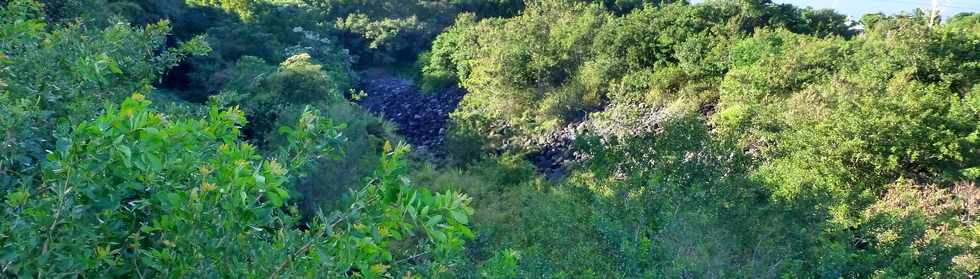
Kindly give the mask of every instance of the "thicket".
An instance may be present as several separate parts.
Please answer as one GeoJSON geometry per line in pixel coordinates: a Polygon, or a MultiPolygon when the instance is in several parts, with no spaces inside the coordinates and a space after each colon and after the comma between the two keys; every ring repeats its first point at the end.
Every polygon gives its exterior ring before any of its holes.
{"type": "Polygon", "coordinates": [[[557,182],[528,182],[496,203],[521,204],[501,206],[477,203],[477,210],[528,206],[524,199],[543,199],[586,206],[575,210],[552,204],[553,215],[527,214],[521,228],[496,229],[495,220],[475,227],[506,235],[488,245],[524,247],[521,269],[527,277],[562,275],[593,277],[615,274],[625,277],[777,277],[790,274],[803,277],[961,277],[976,273],[976,250],[966,243],[977,237],[971,209],[980,161],[978,102],[977,15],[958,15],[932,27],[922,11],[898,16],[870,15],[855,23],[829,10],[802,9],[766,1],[709,1],[705,4],[652,4],[623,13],[601,5],[566,1],[543,1],[530,4],[519,17],[478,20],[464,15],[435,41],[422,71],[423,84],[458,83],[470,92],[453,115],[453,150],[492,154],[501,152],[534,153],[553,146],[554,135],[574,134],[573,152],[582,158],[567,179],[557,182]],[[556,216],[585,221],[526,240],[513,240],[511,231],[526,232],[556,216]],[[596,262],[585,266],[571,258],[587,258],[596,262]],[[539,238],[562,243],[551,246],[539,238]]]}
{"type": "Polygon", "coordinates": [[[966,14],[931,21],[923,11],[895,15],[869,14],[855,22],[838,13],[759,0],[717,1],[541,1],[207,0],[10,0],[0,6],[0,277],[140,277],[669,278],[815,277],[824,278],[971,278],[980,273],[980,228],[975,221],[980,197],[980,14],[966,14]],[[444,160],[410,152],[387,122],[357,106],[359,71],[381,69],[412,70],[421,89],[436,95],[442,87],[460,86],[468,92],[451,117],[444,160]],[[536,156],[564,148],[560,174],[541,175],[536,156]]]}
{"type": "MultiPolygon", "coordinates": [[[[299,195],[318,168],[335,163],[348,155],[347,125],[331,121],[324,115],[337,114],[341,120],[359,115],[338,105],[354,106],[342,98],[351,81],[342,61],[314,62],[315,49],[296,54],[270,70],[259,58],[244,57],[225,98],[216,98],[207,105],[178,102],[162,113],[144,96],[165,73],[189,55],[205,55],[213,49],[199,36],[167,47],[168,21],[135,28],[128,23],[78,20],[57,21],[46,17],[42,3],[26,0],[7,2],[0,12],[0,127],[4,135],[0,171],[3,206],[0,221],[0,274],[13,277],[317,277],[450,276],[458,270],[465,240],[474,237],[467,227],[471,213],[468,196],[457,192],[435,192],[415,186],[407,177],[407,146],[355,138],[361,145],[378,145],[377,152],[359,152],[355,161],[377,155],[366,174],[360,175],[359,187],[337,189],[336,195],[346,192],[346,200],[333,207],[309,207],[310,199],[299,195]]],[[[355,129],[366,129],[365,124],[355,123],[355,129]]]]}

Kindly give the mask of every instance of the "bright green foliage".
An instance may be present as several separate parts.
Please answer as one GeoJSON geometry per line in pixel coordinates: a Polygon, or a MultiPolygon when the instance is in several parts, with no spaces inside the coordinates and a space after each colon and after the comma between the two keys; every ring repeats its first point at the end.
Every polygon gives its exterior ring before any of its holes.
{"type": "Polygon", "coordinates": [[[248,21],[254,17],[256,6],[264,0],[186,0],[187,3],[191,5],[210,6],[219,7],[226,11],[238,14],[242,19],[248,21]]]}
{"type": "Polygon", "coordinates": [[[961,183],[949,188],[941,188],[934,186],[916,185],[908,181],[900,181],[890,186],[890,190],[876,202],[863,211],[853,230],[842,232],[840,236],[844,241],[857,241],[851,246],[836,245],[825,247],[820,252],[819,269],[824,276],[853,277],[863,274],[874,274],[880,278],[911,277],[925,278],[939,275],[948,278],[966,278],[980,271],[979,251],[974,243],[980,238],[980,228],[972,220],[977,211],[976,204],[978,189],[973,183],[961,183]]]}
{"type": "MultiPolygon", "coordinates": [[[[431,276],[453,271],[465,239],[471,237],[466,225],[472,212],[465,196],[453,193],[440,194],[416,189],[403,177],[405,147],[385,149],[391,153],[379,160],[376,180],[351,192],[344,211],[319,217],[313,214],[318,206],[304,209],[304,217],[292,203],[298,200],[296,187],[309,179],[314,162],[326,163],[347,151],[337,127],[324,120],[315,109],[301,109],[306,104],[330,107],[350,85],[349,59],[331,60],[329,65],[314,62],[313,57],[335,57],[328,42],[301,32],[299,37],[307,41],[297,46],[311,55],[297,55],[276,67],[254,62],[231,82],[246,89],[265,88],[273,97],[258,100],[277,101],[289,110],[269,126],[268,139],[275,144],[261,150],[244,143],[239,128],[245,124],[245,114],[235,109],[223,112],[214,106],[199,119],[183,117],[197,115],[194,109],[169,108],[176,113],[165,116],[149,108],[150,103],[138,94],[118,107],[101,105],[116,102],[134,91],[146,90],[183,56],[209,50],[199,39],[168,51],[161,48],[168,30],[166,22],[139,30],[120,23],[101,30],[78,24],[46,30],[37,5],[28,1],[13,1],[3,11],[0,50],[0,126],[3,134],[0,175],[4,184],[0,239],[0,265],[4,276],[46,277],[53,276],[246,277],[335,277],[351,275],[374,277],[416,274],[431,276]],[[300,123],[276,131],[272,125],[285,122],[300,123]],[[91,115],[105,113],[94,121],[91,115]],[[44,149],[53,151],[44,159],[44,149]]],[[[340,109],[327,114],[354,115],[340,109]]],[[[359,159],[371,155],[361,151],[359,159]]]]}
{"type": "Polygon", "coordinates": [[[418,18],[413,16],[403,19],[384,19],[373,21],[363,14],[353,14],[338,22],[337,26],[341,29],[363,36],[368,42],[368,48],[374,49],[385,48],[384,51],[395,52],[408,48],[420,48],[417,46],[403,45],[411,43],[410,38],[418,36],[425,36],[421,33],[428,31],[424,29],[425,25],[419,22],[418,18]]]}
{"type": "Polygon", "coordinates": [[[466,77],[470,71],[461,64],[457,64],[456,61],[464,61],[465,58],[461,57],[469,44],[475,43],[477,36],[470,31],[470,27],[476,23],[474,15],[470,14],[461,14],[456,20],[455,24],[433,40],[431,51],[420,54],[418,60],[421,77],[420,86],[423,91],[429,92],[456,84],[460,79],[457,73],[466,77]]]}
{"type": "Polygon", "coordinates": [[[10,8],[4,10],[3,37],[4,67],[2,68],[7,90],[19,97],[31,92],[33,96],[41,96],[44,100],[42,109],[57,112],[55,117],[84,115],[98,108],[103,100],[120,100],[129,92],[143,88],[157,79],[168,68],[174,66],[184,55],[205,53],[209,48],[199,40],[187,42],[180,47],[157,55],[153,53],[160,48],[169,29],[169,22],[149,25],[144,29],[137,29],[121,23],[102,30],[96,30],[81,26],[70,26],[50,32],[44,32],[45,25],[37,15],[24,8],[29,6],[30,1],[15,1],[8,4],[10,8]],[[53,65],[38,66],[38,61],[52,61],[53,65]],[[84,91],[97,91],[97,94],[83,94],[84,91]]]}
{"type": "MultiPolygon", "coordinates": [[[[979,115],[976,108],[977,57],[966,49],[976,48],[976,41],[970,41],[962,26],[929,31],[927,26],[913,18],[880,18],[863,37],[847,41],[830,38],[824,39],[781,32],[761,31],[753,38],[742,41],[732,50],[733,66],[723,79],[717,113],[712,117],[721,138],[732,141],[761,163],[750,175],[772,191],[772,198],[795,215],[809,214],[818,218],[803,225],[824,232],[803,239],[803,245],[823,261],[815,263],[800,263],[800,267],[820,276],[849,277],[866,274],[883,274],[887,277],[937,273],[953,274],[951,258],[973,257],[959,249],[917,247],[909,242],[895,243],[909,247],[881,247],[866,251],[860,246],[880,230],[891,230],[888,241],[917,238],[919,222],[898,220],[883,224],[870,224],[866,235],[857,235],[852,231],[866,222],[877,222],[882,216],[867,216],[869,210],[899,198],[887,193],[904,190],[902,181],[909,179],[943,188],[977,179],[973,170],[980,160],[977,144],[979,115]],[[900,259],[913,252],[893,252],[895,249],[930,250],[925,258],[900,259]]],[[[941,237],[946,241],[974,241],[975,235],[941,237]]]]}
{"type": "MultiPolygon", "coordinates": [[[[365,67],[394,64],[411,66],[411,60],[426,49],[433,38],[451,24],[454,18],[461,12],[473,12],[482,16],[513,15],[523,7],[523,0],[471,1],[421,1],[407,0],[389,1],[367,0],[282,0],[278,1],[256,0],[186,0],[190,7],[176,7],[182,12],[171,15],[184,19],[190,32],[207,31],[212,38],[211,43],[222,57],[208,61],[195,61],[194,70],[202,72],[196,74],[211,76],[220,70],[207,68],[231,66],[220,61],[235,61],[243,55],[256,56],[274,63],[289,56],[282,57],[282,50],[297,45],[300,40],[296,33],[313,33],[343,46],[358,66],[365,67]],[[235,14],[231,17],[217,13],[205,7],[218,7],[235,14]],[[301,27],[304,32],[291,32],[296,27],[301,27]]],[[[313,55],[324,64],[336,62],[313,55]]],[[[138,0],[148,16],[154,13],[138,0]]],[[[206,84],[195,84],[198,90],[206,89],[206,84]]],[[[206,78],[196,83],[207,83],[206,78]]]]}
{"type": "Polygon", "coordinates": [[[956,51],[963,47],[955,34],[946,35],[951,39],[939,39],[910,27],[899,27],[886,37],[870,34],[868,39],[848,43],[831,39],[824,40],[786,33],[758,33],[755,38],[741,42],[732,52],[734,67],[726,76],[721,88],[721,97],[715,121],[722,133],[739,141],[741,146],[760,159],[774,161],[761,168],[762,176],[775,187],[777,196],[787,197],[828,195],[839,201],[859,202],[878,196],[883,186],[900,177],[917,177],[930,180],[956,179],[963,169],[977,163],[976,137],[978,116],[974,107],[972,94],[963,97],[959,84],[974,83],[978,73],[976,68],[947,60],[949,55],[972,61],[969,55],[957,55],[956,51]]]}
{"type": "Polygon", "coordinates": [[[725,137],[737,139],[743,147],[764,156],[769,152],[768,148],[775,134],[785,129],[780,123],[776,123],[778,114],[787,113],[786,103],[777,101],[787,99],[795,92],[811,84],[823,81],[839,67],[840,63],[849,52],[849,47],[840,40],[822,40],[812,37],[794,34],[784,30],[782,31],[763,31],[750,38],[738,42],[731,51],[732,69],[726,75],[720,87],[721,95],[719,102],[720,109],[715,116],[720,132],[726,133],[725,137]],[[741,138],[747,136],[752,138],[741,138]]]}
{"type": "Polygon", "coordinates": [[[612,257],[606,256],[592,229],[593,225],[590,221],[588,201],[575,195],[574,189],[556,186],[534,177],[533,166],[518,156],[506,155],[491,160],[481,161],[465,171],[424,168],[414,174],[419,181],[429,181],[433,184],[462,188],[473,196],[473,206],[476,210],[472,219],[474,232],[480,237],[467,249],[477,265],[470,268],[475,277],[508,278],[536,278],[556,276],[586,277],[601,274],[616,275],[617,271],[611,267],[616,264],[612,257]]]}
{"type": "MultiPolygon", "coordinates": [[[[594,270],[579,269],[575,259],[550,260],[556,251],[533,246],[522,249],[521,275],[530,277],[560,274],[587,277],[596,272],[635,277],[666,275],[670,277],[775,277],[788,274],[819,277],[849,277],[954,276],[972,272],[972,252],[959,244],[977,240],[971,233],[941,234],[925,245],[916,220],[883,222],[868,211],[889,202],[905,180],[944,189],[973,182],[978,178],[978,66],[975,14],[952,17],[945,25],[929,26],[923,15],[866,17],[864,34],[856,36],[843,16],[826,10],[801,9],[768,1],[711,1],[697,5],[681,4],[650,6],[619,15],[591,6],[556,1],[529,5],[522,15],[508,19],[459,19],[456,25],[437,39],[422,68],[423,82],[439,84],[455,77],[470,92],[453,116],[455,128],[450,143],[467,143],[492,150],[533,150],[557,130],[578,132],[576,151],[585,154],[584,165],[560,186],[585,191],[569,197],[533,195],[542,200],[534,210],[589,220],[589,226],[549,224],[584,231],[555,237],[545,231],[537,237],[551,239],[566,252],[595,260],[594,270]],[[861,243],[884,227],[892,228],[900,241],[887,248],[864,248],[861,243]],[[584,209],[569,209],[551,203],[552,199],[589,205],[584,209]]],[[[955,223],[928,214],[926,227],[957,226],[970,231],[971,222],[955,223]]],[[[538,219],[528,217],[522,226],[491,231],[536,230],[538,219]]],[[[497,249],[529,245],[499,235],[497,249]]],[[[526,199],[533,194],[508,193],[503,203],[526,199]]],[[[501,211],[500,206],[488,206],[477,195],[478,207],[501,211]]],[[[454,152],[468,149],[454,146],[454,152]]]]}
{"type": "MultiPolygon", "coordinates": [[[[445,38],[445,40],[466,42],[451,57],[457,68],[461,83],[469,92],[453,116],[459,128],[469,133],[488,136],[491,143],[498,146],[504,144],[522,143],[532,137],[557,127],[573,117],[580,116],[584,110],[599,104],[599,96],[579,83],[565,82],[573,79],[579,66],[592,57],[591,42],[599,27],[608,19],[608,15],[595,5],[589,5],[552,1],[528,6],[522,15],[509,20],[489,19],[470,27],[465,31],[454,31],[449,33],[463,38],[445,38]]],[[[444,63],[445,55],[435,51],[432,62],[444,63]]],[[[447,65],[432,65],[433,71],[446,71],[447,65]]]]}
{"type": "Polygon", "coordinates": [[[840,15],[827,11],[803,10],[766,1],[713,1],[698,5],[657,3],[636,8],[621,16],[609,12],[599,4],[588,5],[571,1],[552,0],[536,2],[527,6],[521,15],[510,19],[487,19],[477,22],[471,17],[460,17],[455,26],[437,38],[430,53],[423,57],[422,78],[424,88],[438,87],[455,78],[470,92],[453,117],[460,132],[483,136],[491,146],[513,146],[532,149],[537,139],[610,103],[632,106],[639,102],[660,105],[680,100],[693,107],[712,107],[720,79],[733,61],[727,52],[735,42],[762,26],[785,27],[794,32],[829,36],[850,30],[840,15]]]}
{"type": "Polygon", "coordinates": [[[344,69],[326,69],[312,60],[309,54],[301,53],[290,57],[280,64],[277,72],[270,74],[267,81],[270,87],[264,90],[276,92],[286,103],[312,103],[322,101],[336,101],[342,97],[343,92],[351,88],[351,81],[344,69]]]}
{"type": "Polygon", "coordinates": [[[44,178],[45,187],[27,191],[31,197],[30,202],[11,207],[5,213],[8,223],[3,250],[9,256],[4,263],[12,274],[44,276],[66,272],[100,274],[119,276],[126,274],[154,274],[176,276],[217,272],[228,272],[245,267],[231,264],[207,268],[185,260],[199,257],[216,259],[229,252],[248,258],[247,241],[232,241],[238,239],[258,239],[260,232],[252,229],[275,225],[278,221],[275,213],[288,197],[288,192],[283,188],[285,169],[276,161],[259,161],[252,146],[237,143],[238,125],[245,121],[238,111],[219,112],[215,107],[206,120],[164,120],[163,116],[147,109],[149,103],[140,95],[135,95],[118,108],[111,108],[95,121],[84,122],[73,129],[71,134],[59,139],[59,148],[49,156],[44,178]],[[219,225],[215,220],[240,220],[219,225]],[[215,241],[196,241],[209,238],[215,241]]]}
{"type": "Polygon", "coordinates": [[[836,35],[846,37],[852,36],[855,32],[852,30],[853,24],[848,22],[847,17],[828,9],[823,9],[815,10],[807,8],[802,11],[800,22],[796,25],[787,27],[794,31],[805,34],[810,34],[816,36],[823,37],[836,35]]]}
{"type": "Polygon", "coordinates": [[[634,10],[643,8],[644,6],[651,5],[649,6],[655,5],[666,4],[678,1],[666,0],[597,0],[595,1],[582,1],[585,2],[592,2],[601,4],[604,8],[617,14],[626,14],[634,10]]]}
{"type": "Polygon", "coordinates": [[[754,206],[753,201],[757,196],[743,178],[724,174],[741,172],[746,163],[737,157],[725,158],[727,149],[712,140],[701,117],[690,112],[663,110],[658,117],[630,116],[620,119],[620,114],[605,114],[606,119],[599,120],[595,135],[585,140],[584,149],[591,157],[587,168],[570,181],[594,193],[592,205],[596,232],[615,256],[625,277],[665,275],[673,277],[689,274],[698,277],[769,277],[780,268],[779,263],[786,255],[777,239],[757,240],[753,233],[766,233],[765,229],[752,226],[766,210],[764,206],[754,206]],[[643,125],[648,125],[663,128],[646,130],[643,125]],[[634,117],[644,120],[633,122],[623,122],[634,117]],[[769,255],[749,255],[765,250],[769,255]],[[618,135],[609,131],[633,131],[618,135]],[[741,243],[754,243],[754,247],[744,247],[741,243]],[[750,231],[744,235],[735,233],[741,230],[750,231]]]}
{"type": "Polygon", "coordinates": [[[250,120],[251,137],[261,141],[267,140],[267,135],[274,130],[279,117],[293,113],[303,105],[326,105],[343,102],[343,93],[349,90],[351,82],[347,72],[335,67],[326,68],[314,61],[308,53],[299,53],[282,62],[277,68],[256,57],[244,56],[232,70],[226,83],[225,91],[218,97],[223,103],[241,106],[250,120]]]}
{"type": "MultiPolygon", "coordinates": [[[[693,8],[688,6],[675,4],[657,8],[642,9],[617,19],[609,24],[596,40],[595,47],[602,57],[613,61],[604,62],[623,67],[612,71],[622,74],[628,71],[632,71],[678,61],[674,54],[682,47],[684,42],[697,33],[703,32],[725,20],[712,6],[700,6],[693,8]]],[[[722,30],[714,30],[719,34],[722,30]]]]}
{"type": "Polygon", "coordinates": [[[830,194],[834,199],[859,202],[882,190],[880,186],[900,177],[919,177],[928,181],[960,178],[961,169],[978,163],[976,142],[977,126],[972,124],[980,120],[975,112],[957,111],[967,108],[958,97],[941,88],[912,81],[903,81],[906,77],[898,76],[891,86],[880,93],[853,97],[854,90],[827,90],[825,94],[833,94],[829,102],[838,104],[830,107],[813,107],[813,111],[794,111],[798,117],[792,117],[785,133],[777,134],[780,156],[762,170],[777,188],[777,195],[787,197],[830,194]],[[813,117],[824,113],[829,114],[832,118],[813,117]]]}
{"type": "Polygon", "coordinates": [[[277,134],[275,128],[298,120],[304,107],[311,106],[323,112],[325,116],[344,124],[343,133],[352,140],[343,143],[339,148],[345,155],[335,161],[318,163],[311,171],[312,175],[298,183],[296,190],[305,195],[300,205],[304,213],[313,214],[322,208],[332,208],[341,201],[340,197],[363,185],[363,179],[377,167],[380,149],[385,140],[393,138],[391,129],[386,130],[381,120],[344,99],[343,94],[351,87],[351,79],[344,67],[331,64],[318,64],[305,52],[293,56],[277,67],[255,57],[246,56],[239,60],[235,67],[224,73],[226,78],[224,91],[216,98],[221,104],[241,106],[250,122],[245,128],[246,135],[255,143],[263,148],[272,148],[289,145],[292,141],[277,134]]]}
{"type": "Polygon", "coordinates": [[[135,28],[123,23],[115,24],[102,29],[76,24],[48,31],[37,2],[19,0],[6,3],[7,7],[0,12],[0,91],[3,96],[0,102],[0,110],[11,117],[0,121],[0,133],[11,135],[4,138],[5,145],[0,173],[0,187],[10,187],[11,173],[16,173],[22,182],[30,182],[29,177],[37,174],[39,162],[43,160],[45,149],[52,149],[54,141],[49,134],[60,124],[68,124],[91,118],[102,106],[105,101],[119,101],[132,92],[145,89],[186,55],[206,53],[209,49],[200,38],[185,42],[178,47],[161,51],[170,24],[166,21],[140,28],[135,28]]]}
{"type": "Polygon", "coordinates": [[[173,20],[173,37],[185,39],[203,35],[214,50],[211,55],[187,59],[165,76],[160,86],[173,91],[182,98],[194,102],[206,102],[210,96],[220,92],[227,78],[226,73],[233,70],[237,61],[244,56],[258,57],[270,63],[277,64],[292,56],[301,52],[309,53],[320,64],[327,64],[347,70],[352,60],[347,51],[339,45],[332,35],[336,29],[320,26],[318,14],[308,7],[300,5],[297,1],[250,1],[250,16],[246,19],[206,5],[201,6],[202,0],[190,6],[182,0],[145,1],[127,0],[116,3],[130,3],[139,7],[131,11],[115,13],[135,22],[145,22],[160,18],[173,20]]]}
{"type": "Polygon", "coordinates": [[[404,0],[387,1],[375,0],[303,0],[306,4],[319,10],[325,25],[331,25],[342,31],[341,40],[359,57],[368,63],[393,63],[400,59],[410,59],[426,48],[431,40],[448,25],[459,11],[457,5],[451,1],[426,1],[404,0]]]}
{"type": "Polygon", "coordinates": [[[354,271],[368,277],[411,271],[423,274],[445,270],[460,250],[465,237],[469,237],[467,197],[454,193],[436,194],[413,188],[403,176],[405,147],[389,148],[373,182],[354,194],[351,208],[337,216],[308,223],[309,230],[296,230],[296,210],[282,211],[288,205],[287,174],[304,169],[306,163],[337,148],[330,141],[338,136],[332,125],[312,111],[304,112],[297,126],[281,130],[291,143],[276,153],[277,160],[264,160],[252,146],[239,141],[239,128],[245,117],[237,110],[220,111],[214,106],[206,120],[167,119],[148,108],[149,103],[136,94],[117,108],[111,107],[98,119],[81,123],[59,141],[59,148],[48,157],[42,188],[22,188],[9,194],[5,201],[0,264],[6,274],[43,277],[64,274],[118,276],[127,275],[193,277],[229,276],[234,277],[278,277],[339,276],[354,271]],[[404,248],[390,251],[395,242],[404,248]],[[412,256],[411,264],[401,260],[412,256]]]}
{"type": "Polygon", "coordinates": [[[482,278],[518,278],[517,274],[518,262],[520,258],[520,254],[516,251],[508,249],[498,253],[485,264],[481,269],[479,273],[482,278]]]}
{"type": "Polygon", "coordinates": [[[305,0],[12,0],[0,14],[0,277],[587,278],[970,278],[980,274],[980,228],[976,227],[980,162],[980,14],[960,14],[936,22],[920,10],[900,15],[866,14],[857,30],[842,14],[761,0],[663,1],[631,0],[451,1],[305,0]],[[356,82],[390,70],[419,79],[421,89],[432,92],[458,85],[469,92],[451,117],[445,153],[409,153],[407,146],[390,144],[395,128],[348,100],[366,96],[350,90],[356,82]],[[417,188],[413,180],[436,187],[417,188]],[[410,161],[425,166],[413,172],[410,161]]]}
{"type": "Polygon", "coordinates": [[[978,24],[980,20],[980,14],[975,13],[971,14],[958,14],[948,19],[943,28],[945,30],[951,32],[963,34],[969,36],[977,36],[977,28],[980,28],[978,24]]]}

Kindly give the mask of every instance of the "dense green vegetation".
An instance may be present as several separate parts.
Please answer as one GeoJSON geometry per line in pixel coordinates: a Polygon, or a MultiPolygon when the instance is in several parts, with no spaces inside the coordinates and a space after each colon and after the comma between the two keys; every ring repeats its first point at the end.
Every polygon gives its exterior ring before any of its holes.
{"type": "Polygon", "coordinates": [[[491,0],[401,1],[348,0],[0,0],[0,206],[0,277],[587,278],[973,278],[980,273],[980,187],[980,14],[960,14],[934,21],[923,11],[895,15],[871,14],[853,22],[831,10],[816,10],[762,0],[672,1],[491,0]],[[446,145],[433,154],[403,145],[394,125],[364,110],[357,83],[385,71],[415,81],[426,94],[443,94],[445,88],[459,86],[468,92],[450,117],[446,145]],[[542,156],[561,165],[557,174],[541,166],[542,156]]]}

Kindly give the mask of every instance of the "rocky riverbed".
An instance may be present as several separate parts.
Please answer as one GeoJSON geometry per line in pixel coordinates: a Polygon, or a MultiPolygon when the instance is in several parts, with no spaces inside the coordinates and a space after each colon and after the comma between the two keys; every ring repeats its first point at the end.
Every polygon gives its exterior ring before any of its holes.
{"type": "MultiPolygon", "coordinates": [[[[467,92],[456,86],[435,92],[421,92],[412,80],[398,77],[385,73],[367,72],[361,74],[362,78],[355,88],[366,95],[359,98],[358,103],[369,111],[397,125],[399,134],[416,149],[438,157],[443,155],[448,129],[449,114],[454,111],[467,92]]],[[[567,169],[575,162],[580,160],[581,154],[577,154],[570,149],[576,137],[583,127],[583,123],[576,123],[556,132],[537,144],[541,149],[528,155],[528,160],[532,162],[540,173],[551,179],[556,179],[564,176],[567,169]]]]}
{"type": "Polygon", "coordinates": [[[362,79],[357,85],[358,90],[363,92],[367,95],[360,98],[359,104],[388,121],[396,124],[398,128],[397,132],[404,137],[407,142],[417,149],[437,154],[442,153],[441,148],[445,141],[449,115],[458,105],[465,94],[464,90],[456,86],[435,92],[427,93],[421,92],[411,80],[383,74],[371,74],[369,78],[362,79]]]}

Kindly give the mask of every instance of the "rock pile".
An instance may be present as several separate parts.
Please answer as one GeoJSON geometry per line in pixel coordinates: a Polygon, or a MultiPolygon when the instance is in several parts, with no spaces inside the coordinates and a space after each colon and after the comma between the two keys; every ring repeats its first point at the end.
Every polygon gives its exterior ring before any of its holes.
{"type": "Polygon", "coordinates": [[[411,80],[387,76],[362,80],[357,85],[357,89],[367,94],[359,100],[360,104],[368,110],[397,125],[399,134],[405,137],[406,141],[417,149],[438,153],[445,142],[449,115],[457,106],[465,94],[464,90],[456,86],[438,92],[426,93],[421,92],[411,80]]]}
{"type": "MultiPolygon", "coordinates": [[[[454,111],[466,93],[463,89],[455,86],[438,92],[422,93],[410,79],[398,78],[386,73],[368,73],[356,86],[357,90],[364,92],[367,96],[360,97],[358,103],[369,111],[398,126],[397,132],[401,135],[416,149],[438,156],[442,154],[448,128],[449,114],[454,111]]],[[[543,137],[532,140],[529,144],[536,146],[537,151],[528,154],[527,159],[532,162],[540,173],[551,179],[557,179],[564,176],[569,167],[584,160],[584,155],[574,151],[573,148],[576,138],[592,127],[592,121],[581,119],[543,137]]]]}

